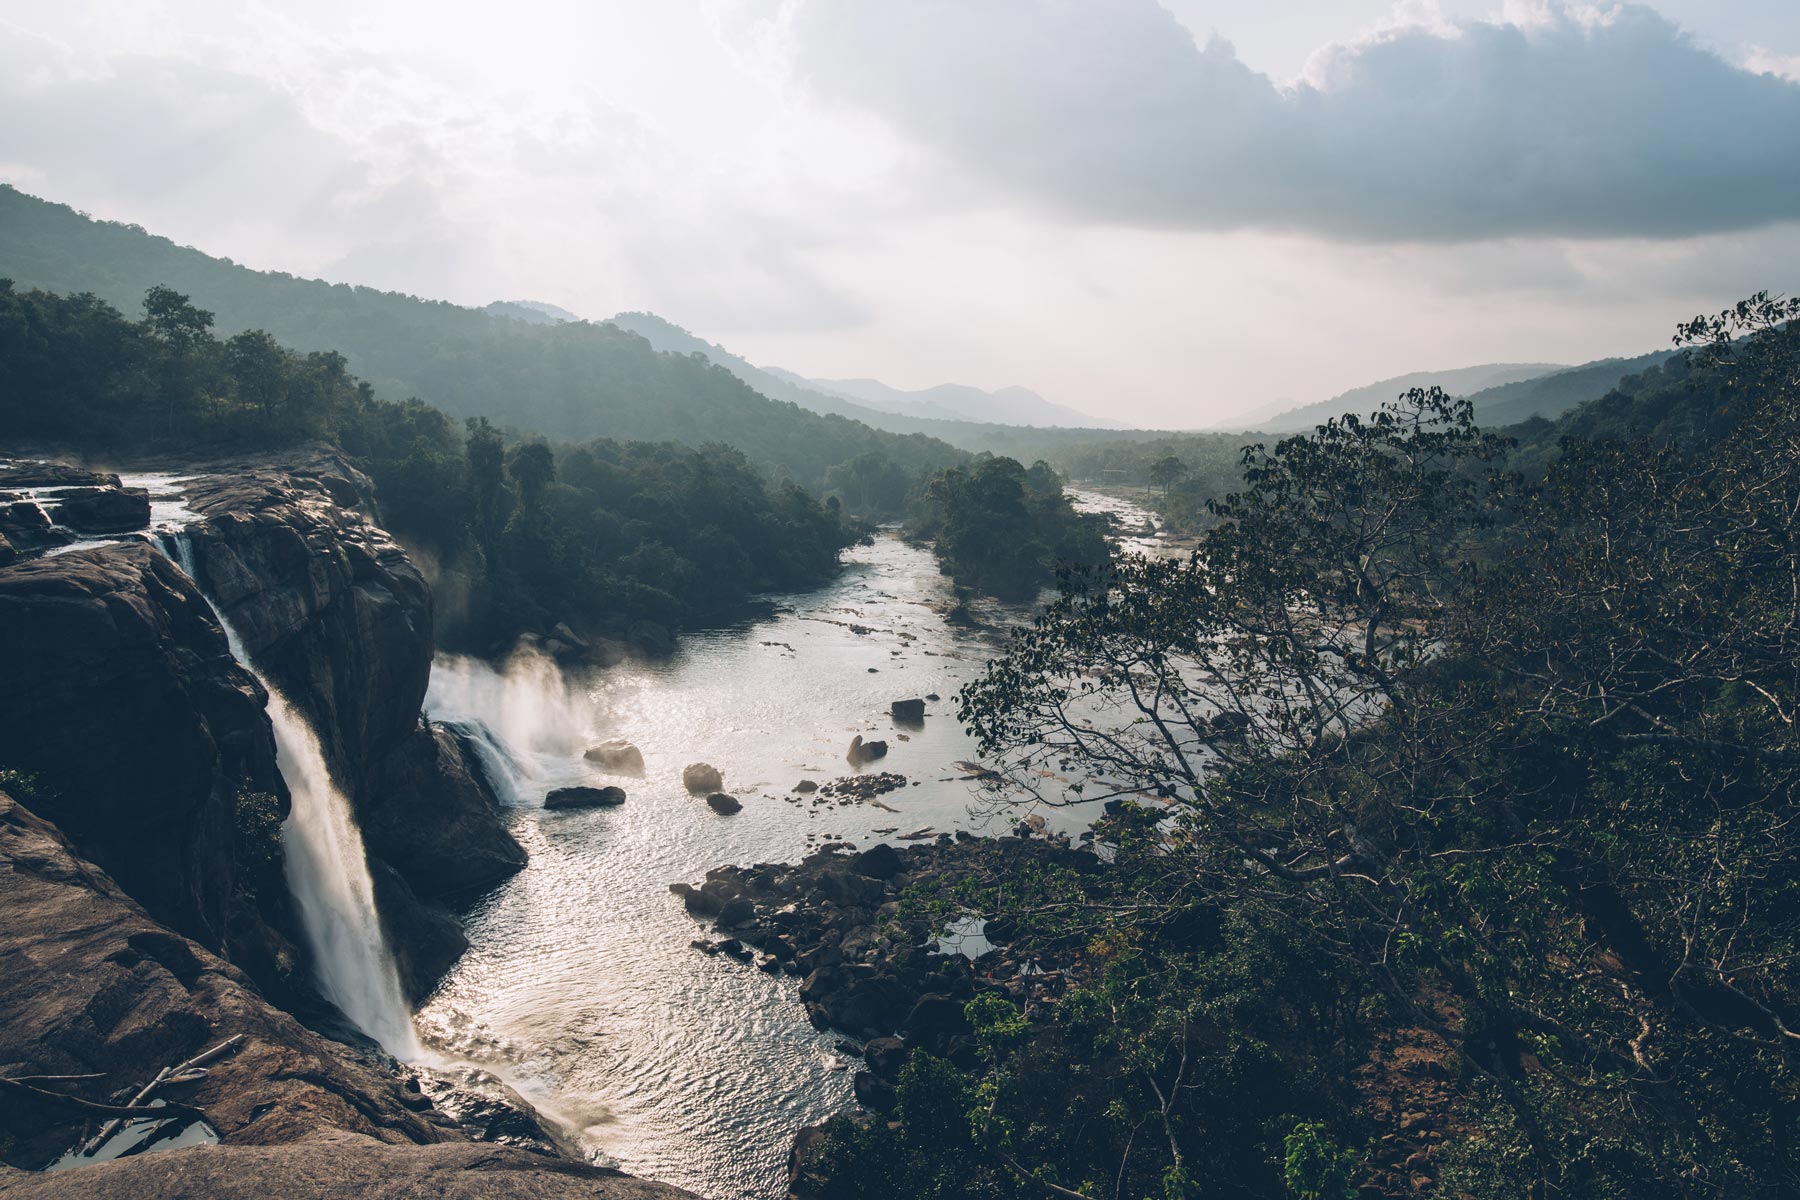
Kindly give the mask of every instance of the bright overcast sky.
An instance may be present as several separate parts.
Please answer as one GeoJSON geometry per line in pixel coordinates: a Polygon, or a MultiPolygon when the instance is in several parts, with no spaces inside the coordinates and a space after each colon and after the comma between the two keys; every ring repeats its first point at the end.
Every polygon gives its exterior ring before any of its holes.
{"type": "Polygon", "coordinates": [[[125,220],[246,264],[476,304],[509,297],[550,301],[592,318],[647,308],[758,361],[816,376],[874,375],[898,386],[1022,384],[1089,412],[1160,426],[1200,426],[1403,372],[1493,361],[1574,361],[1665,344],[1675,320],[1759,289],[1800,290],[1800,0],[1656,0],[1655,6],[1483,0],[725,0],[515,0],[508,2],[13,0],[0,7],[0,180],[106,218],[125,220]]]}

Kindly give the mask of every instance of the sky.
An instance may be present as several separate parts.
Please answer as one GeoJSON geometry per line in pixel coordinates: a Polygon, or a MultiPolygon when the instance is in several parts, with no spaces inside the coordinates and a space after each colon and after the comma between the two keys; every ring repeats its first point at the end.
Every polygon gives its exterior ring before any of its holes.
{"type": "Polygon", "coordinates": [[[1497,0],[513,0],[507,4],[373,0],[9,0],[0,6],[0,181],[246,264],[479,305],[498,299],[546,300],[589,318],[648,309],[752,359],[818,377],[873,376],[899,387],[1024,385],[1086,412],[1152,427],[1202,427],[1322,398],[1389,375],[1499,361],[1574,362],[1664,346],[1676,321],[1760,290],[1800,290],[1800,3],[1790,0],[1656,0],[1651,4],[1497,0]]]}

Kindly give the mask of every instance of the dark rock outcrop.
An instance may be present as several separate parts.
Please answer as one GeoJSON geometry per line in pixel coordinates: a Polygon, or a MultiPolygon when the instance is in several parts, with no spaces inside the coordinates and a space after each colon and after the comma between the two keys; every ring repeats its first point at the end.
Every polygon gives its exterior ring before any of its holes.
{"type": "Polygon", "coordinates": [[[150,518],[150,503],[147,488],[97,487],[72,489],[55,496],[53,517],[57,523],[87,534],[116,534],[147,528],[150,518]]]}
{"type": "Polygon", "coordinates": [[[891,717],[898,723],[912,725],[921,725],[925,717],[925,701],[921,699],[906,699],[892,702],[890,706],[891,717]]]}
{"type": "Polygon", "coordinates": [[[470,945],[459,920],[443,907],[423,901],[395,867],[383,859],[372,857],[368,859],[374,898],[404,993],[414,1005],[421,1003],[435,988],[439,981],[470,945]]]}
{"type": "Polygon", "coordinates": [[[120,476],[110,472],[101,472],[72,464],[53,461],[0,461],[0,489],[13,489],[80,486],[116,488],[122,486],[120,476]]]}
{"type": "Polygon", "coordinates": [[[418,897],[428,900],[450,900],[493,886],[524,867],[528,855],[501,823],[499,803],[453,731],[442,726],[414,729],[371,769],[358,812],[368,853],[391,864],[418,897]]]}
{"type": "Polygon", "coordinates": [[[544,807],[551,810],[566,809],[575,809],[616,806],[624,803],[627,794],[617,786],[594,787],[584,786],[572,786],[552,790],[545,798],[544,807]]]}
{"type": "Polygon", "coordinates": [[[708,796],[706,802],[713,811],[721,815],[732,815],[742,810],[743,806],[736,798],[728,794],[720,792],[715,792],[708,796]]]}
{"type": "Polygon", "coordinates": [[[391,933],[409,992],[424,995],[454,957],[449,913],[427,911],[437,903],[498,881],[524,864],[525,853],[505,829],[495,804],[448,733],[420,730],[418,720],[433,654],[431,597],[421,574],[394,540],[372,520],[373,484],[335,452],[322,450],[279,462],[260,460],[215,469],[191,485],[188,506],[205,518],[187,531],[198,581],[237,632],[253,662],[313,725],[334,778],[347,794],[365,833],[384,923],[391,933]],[[384,863],[397,879],[382,880],[384,863]]]}
{"type": "Polygon", "coordinates": [[[398,544],[359,510],[372,502],[372,484],[334,454],[320,454],[288,467],[249,465],[201,478],[190,488],[189,505],[205,519],[188,530],[198,582],[230,621],[256,666],[313,722],[334,775],[361,811],[368,777],[415,729],[430,670],[433,645],[430,595],[425,581],[398,544]]]}
{"type": "Polygon", "coordinates": [[[6,538],[17,554],[27,554],[51,547],[68,544],[71,539],[64,531],[53,528],[45,510],[34,501],[19,499],[0,494],[0,535],[6,538]]]}
{"type": "Polygon", "coordinates": [[[121,543],[17,564],[0,571],[0,658],[7,678],[0,690],[0,765],[37,777],[35,805],[156,917],[215,951],[225,950],[236,875],[234,845],[239,790],[247,788],[284,797],[261,686],[235,662],[205,600],[175,565],[145,544],[121,543]]]}

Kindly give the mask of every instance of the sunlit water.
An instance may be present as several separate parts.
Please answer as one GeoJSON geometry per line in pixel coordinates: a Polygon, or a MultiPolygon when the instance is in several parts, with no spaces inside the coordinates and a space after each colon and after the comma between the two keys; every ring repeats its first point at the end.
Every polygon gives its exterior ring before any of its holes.
{"type": "MultiPolygon", "coordinates": [[[[519,659],[503,675],[469,660],[440,659],[426,704],[432,719],[487,726],[511,752],[518,803],[509,812],[515,834],[532,854],[529,867],[478,905],[467,924],[472,947],[419,1017],[421,1034],[449,1054],[489,1063],[590,1153],[629,1171],[719,1198],[781,1195],[787,1150],[796,1128],[852,1106],[849,1072],[833,1069],[833,1036],[811,1029],[795,996],[797,981],[689,948],[702,928],[666,888],[673,881],[697,882],[716,865],[796,860],[830,839],[866,845],[920,831],[999,830],[1018,816],[992,813],[953,764],[977,757],[954,715],[956,692],[999,647],[997,632],[956,629],[942,620],[953,594],[930,552],[885,536],[849,553],[842,576],[820,591],[778,598],[779,615],[746,626],[686,637],[673,660],[608,669],[566,684],[542,658],[519,659]],[[816,806],[790,790],[803,777],[821,782],[851,773],[844,754],[854,735],[888,740],[889,754],[866,769],[904,773],[912,784],[871,804],[816,806]],[[548,788],[577,782],[621,784],[629,799],[618,809],[546,813],[540,805],[548,788]],[[680,784],[682,767],[700,760],[718,767],[745,809],[732,817],[717,816],[680,784]],[[647,760],[642,780],[607,775],[581,758],[582,750],[610,737],[631,740],[647,760]],[[898,727],[888,715],[890,701],[934,694],[923,728],[898,727]]],[[[1052,828],[1078,829],[1089,817],[1081,808],[1046,812],[1052,828]]],[[[990,607],[989,620],[1018,616],[990,607]]]]}

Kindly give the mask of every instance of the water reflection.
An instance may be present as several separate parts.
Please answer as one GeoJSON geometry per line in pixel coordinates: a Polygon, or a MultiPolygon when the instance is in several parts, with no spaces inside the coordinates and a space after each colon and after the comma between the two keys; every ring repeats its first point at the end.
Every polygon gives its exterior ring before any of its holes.
{"type": "MultiPolygon", "coordinates": [[[[509,1082],[597,1158],[714,1198],[782,1195],[786,1152],[795,1128],[852,1106],[849,1074],[833,1053],[834,1036],[810,1028],[795,995],[798,982],[688,948],[699,927],[666,888],[720,865],[794,860],[830,840],[866,845],[925,830],[1005,832],[1019,814],[989,812],[958,763],[977,756],[954,716],[955,693],[998,648],[1000,630],[952,628],[942,618],[955,599],[930,552],[887,535],[851,552],[841,577],[820,591],[777,598],[777,616],[687,638],[671,661],[625,665],[570,682],[539,656],[517,660],[501,673],[469,660],[440,660],[426,707],[433,720],[487,725],[503,744],[480,751],[514,795],[513,830],[532,855],[530,866],[480,905],[467,925],[472,947],[419,1018],[422,1032],[454,1055],[501,1065],[509,1082]],[[794,788],[852,773],[844,754],[857,735],[887,741],[889,753],[863,769],[902,773],[909,783],[871,803],[846,803],[794,788]],[[621,785],[629,798],[617,809],[546,812],[540,806],[549,788],[580,783],[621,785]],[[723,818],[682,787],[681,770],[694,761],[715,765],[744,811],[723,818]],[[644,778],[608,775],[582,751],[610,739],[627,739],[644,754],[644,778]],[[922,723],[894,721],[892,702],[930,697],[922,723]]],[[[1084,807],[1044,812],[1051,830],[1078,831],[1088,819],[1084,807]]],[[[1020,615],[988,604],[976,614],[993,623],[1020,615]]]]}

